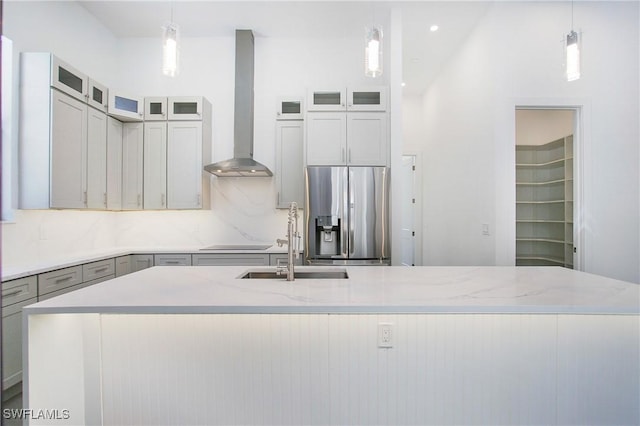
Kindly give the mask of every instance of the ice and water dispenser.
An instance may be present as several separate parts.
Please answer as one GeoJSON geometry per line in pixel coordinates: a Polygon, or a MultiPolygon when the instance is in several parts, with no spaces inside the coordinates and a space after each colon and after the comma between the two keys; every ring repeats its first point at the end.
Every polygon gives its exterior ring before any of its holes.
{"type": "Polygon", "coordinates": [[[340,218],[333,216],[317,216],[315,219],[315,243],[316,255],[320,257],[328,257],[338,255],[340,254],[340,218]]]}

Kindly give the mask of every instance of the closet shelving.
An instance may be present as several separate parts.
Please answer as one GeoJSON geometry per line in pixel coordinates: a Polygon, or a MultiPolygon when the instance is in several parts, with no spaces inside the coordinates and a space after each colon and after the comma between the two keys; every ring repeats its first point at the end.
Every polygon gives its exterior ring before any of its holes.
{"type": "Polygon", "coordinates": [[[516,145],[516,265],[528,266],[539,265],[555,265],[573,268],[573,137],[570,135],[542,145],[516,145]]]}

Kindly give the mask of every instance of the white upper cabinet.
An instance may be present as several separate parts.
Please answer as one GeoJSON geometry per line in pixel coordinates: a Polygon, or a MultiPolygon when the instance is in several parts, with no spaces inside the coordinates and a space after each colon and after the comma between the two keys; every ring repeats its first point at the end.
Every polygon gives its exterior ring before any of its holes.
{"type": "Polygon", "coordinates": [[[108,109],[108,88],[93,79],[89,78],[88,82],[88,86],[87,101],[89,105],[101,111],[106,113],[108,109]]]}
{"type": "Polygon", "coordinates": [[[304,111],[304,101],[300,98],[280,98],[277,105],[276,120],[299,120],[303,119],[304,111]]]}
{"type": "Polygon", "coordinates": [[[168,100],[167,97],[145,97],[144,102],[144,117],[145,121],[165,121],[168,119],[167,104],[168,100]]]}
{"type": "Polygon", "coordinates": [[[144,209],[166,209],[167,183],[167,122],[144,122],[144,150],[143,155],[144,159],[143,176],[143,205],[144,209]]]}
{"type": "Polygon", "coordinates": [[[88,93],[88,76],[82,73],[68,64],[53,55],[49,53],[29,53],[29,55],[41,55],[48,63],[50,60],[50,67],[46,68],[51,70],[51,86],[73,97],[82,101],[86,101],[86,97],[88,93]]]}
{"type": "Polygon", "coordinates": [[[309,89],[307,96],[307,111],[342,111],[346,110],[346,89],[327,90],[309,89]]]}
{"type": "Polygon", "coordinates": [[[129,95],[120,91],[113,90],[109,90],[108,114],[122,121],[142,121],[144,118],[144,102],[143,98],[129,95]]]}
{"type": "Polygon", "coordinates": [[[122,210],[137,210],[142,209],[143,179],[143,123],[124,123],[122,136],[122,210]]]}
{"type": "Polygon", "coordinates": [[[289,208],[291,202],[297,202],[298,206],[302,207],[304,203],[304,177],[303,154],[304,130],[304,120],[278,120],[276,124],[276,171],[277,203],[276,208],[289,208]]]}
{"type": "Polygon", "coordinates": [[[373,86],[375,87],[351,88],[343,89],[325,90],[309,89],[307,95],[307,111],[387,111],[387,88],[383,86],[373,86]]]}
{"type": "Polygon", "coordinates": [[[388,148],[387,113],[380,113],[355,112],[347,114],[347,165],[380,166],[388,165],[388,148]]]}
{"type": "Polygon", "coordinates": [[[87,207],[91,209],[107,209],[107,115],[103,112],[96,110],[92,108],[88,108],[87,145],[87,207]]]}
{"type": "Polygon", "coordinates": [[[387,107],[387,91],[386,87],[369,87],[367,88],[349,88],[347,91],[347,110],[352,111],[386,111],[387,107]]]}
{"type": "Polygon", "coordinates": [[[167,122],[166,182],[167,196],[167,209],[196,209],[203,208],[203,122],[191,122],[167,122]]]}
{"type": "Polygon", "coordinates": [[[168,120],[203,120],[203,97],[169,97],[167,101],[168,105],[168,120]]]}
{"type": "Polygon", "coordinates": [[[307,135],[306,146],[306,161],[307,165],[341,165],[346,163],[347,147],[346,114],[338,112],[307,113],[306,120],[307,135]]]}
{"type": "Polygon", "coordinates": [[[52,91],[51,108],[51,144],[50,207],[55,208],[86,208],[87,194],[87,120],[88,108],[86,104],[76,99],[56,91],[52,91]]]}
{"type": "Polygon", "coordinates": [[[123,123],[111,117],[107,117],[107,209],[112,210],[120,210],[122,207],[122,201],[123,147],[123,123]]]}

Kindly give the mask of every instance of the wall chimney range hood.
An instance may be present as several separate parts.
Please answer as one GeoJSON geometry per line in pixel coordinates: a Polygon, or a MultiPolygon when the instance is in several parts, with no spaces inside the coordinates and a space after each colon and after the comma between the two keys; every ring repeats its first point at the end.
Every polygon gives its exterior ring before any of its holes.
{"type": "Polygon", "coordinates": [[[219,177],[269,177],[273,175],[269,168],[253,159],[254,108],[254,37],[251,30],[236,30],[235,81],[234,130],[234,158],[207,165],[203,169],[219,177]]]}

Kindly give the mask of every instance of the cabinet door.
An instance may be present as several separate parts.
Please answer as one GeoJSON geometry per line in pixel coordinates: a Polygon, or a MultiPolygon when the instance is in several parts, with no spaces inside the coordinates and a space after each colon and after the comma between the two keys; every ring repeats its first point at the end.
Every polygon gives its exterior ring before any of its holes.
{"type": "Polygon", "coordinates": [[[6,389],[18,383],[22,380],[22,318],[21,311],[24,306],[34,303],[38,300],[33,298],[26,301],[8,306],[3,308],[2,313],[2,358],[3,384],[2,388],[6,389]]]}
{"type": "Polygon", "coordinates": [[[81,101],[86,101],[86,96],[88,93],[88,77],[68,64],[51,54],[51,86],[81,101]]]}
{"type": "Polygon", "coordinates": [[[167,97],[146,97],[145,102],[144,111],[145,121],[166,121],[168,117],[167,110],[167,97]]]}
{"type": "Polygon", "coordinates": [[[117,277],[128,274],[128,273],[132,272],[132,263],[130,254],[129,255],[121,256],[115,258],[115,276],[117,277]]]}
{"type": "Polygon", "coordinates": [[[123,123],[123,139],[122,143],[123,147],[122,164],[122,209],[142,209],[143,175],[143,123],[123,123]]]}
{"type": "Polygon", "coordinates": [[[304,104],[302,98],[282,98],[278,100],[276,116],[277,120],[299,120],[303,119],[304,104]]]}
{"type": "Polygon", "coordinates": [[[144,103],[142,98],[128,95],[119,91],[109,90],[108,114],[123,121],[142,121],[144,117],[143,109],[144,103]]]}
{"type": "Polygon", "coordinates": [[[362,88],[348,89],[347,94],[347,109],[350,111],[386,111],[387,101],[387,91],[386,87],[371,87],[367,88],[362,88]]]}
{"type": "Polygon", "coordinates": [[[323,112],[319,113],[311,113],[307,114],[306,126],[307,128],[306,151],[306,161],[307,165],[344,165],[346,161],[346,113],[338,113],[323,112]]]}
{"type": "Polygon", "coordinates": [[[114,210],[120,210],[122,207],[122,193],[123,137],[123,126],[121,122],[111,117],[107,117],[107,209],[114,210]]]}
{"type": "Polygon", "coordinates": [[[191,266],[192,262],[192,258],[190,254],[155,254],[154,257],[154,266],[191,266]]]}
{"type": "Polygon", "coordinates": [[[78,100],[52,89],[51,108],[52,112],[51,133],[51,192],[50,206],[54,208],[86,208],[87,172],[87,105],[78,100]]]}
{"type": "Polygon", "coordinates": [[[135,254],[131,256],[131,272],[134,272],[149,268],[154,266],[154,259],[152,254],[135,254]]]}
{"type": "Polygon", "coordinates": [[[349,165],[383,166],[387,165],[388,152],[387,119],[387,113],[348,113],[347,132],[348,147],[347,152],[347,160],[349,165]]]}
{"type": "Polygon", "coordinates": [[[88,107],[88,120],[87,167],[87,207],[93,209],[105,209],[107,206],[107,117],[105,113],[88,107]]]}
{"type": "Polygon", "coordinates": [[[169,122],[167,140],[167,209],[193,209],[202,207],[202,181],[203,177],[202,148],[202,122],[169,122]]]}
{"type": "Polygon", "coordinates": [[[304,201],[304,177],[303,154],[303,120],[293,121],[278,121],[276,125],[276,183],[278,190],[277,208],[288,208],[291,202],[295,202],[302,208],[304,201]]]}
{"type": "Polygon", "coordinates": [[[168,100],[168,116],[169,120],[203,120],[203,101],[202,97],[170,97],[168,100]]]}
{"type": "Polygon", "coordinates": [[[307,111],[342,111],[346,110],[346,89],[322,90],[312,89],[308,91],[307,98],[307,111]]]}
{"type": "Polygon", "coordinates": [[[88,91],[87,98],[89,105],[105,113],[107,112],[108,100],[108,91],[107,87],[90,78],[89,77],[88,84],[88,91]]]}
{"type": "Polygon", "coordinates": [[[259,266],[269,266],[269,254],[263,254],[236,253],[238,254],[195,254],[192,256],[193,262],[193,266],[232,266],[236,265],[259,266]]]}
{"type": "Polygon", "coordinates": [[[148,122],[144,124],[144,148],[143,187],[144,209],[162,209],[166,208],[167,181],[167,122],[148,122]]]}

